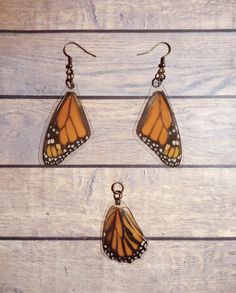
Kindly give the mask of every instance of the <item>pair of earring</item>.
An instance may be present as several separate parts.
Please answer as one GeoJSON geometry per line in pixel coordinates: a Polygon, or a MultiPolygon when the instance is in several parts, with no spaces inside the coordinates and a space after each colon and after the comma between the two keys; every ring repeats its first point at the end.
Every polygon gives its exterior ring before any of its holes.
{"type": "MultiPolygon", "coordinates": [[[[63,47],[63,52],[68,59],[68,63],[66,66],[66,86],[69,89],[61,101],[60,101],[51,117],[43,137],[42,146],[42,151],[40,155],[40,159],[44,165],[52,167],[59,164],[72,152],[83,145],[91,137],[91,128],[84,110],[80,101],[77,95],[73,90],[75,86],[73,81],[74,75],[72,57],[66,53],[66,47],[71,44],[76,45],[86,53],[94,57],[97,56],[85,50],[82,46],[74,42],[69,42],[63,47]]],[[[181,163],[182,150],[180,136],[174,113],[167,98],[165,91],[162,87],[162,83],[165,78],[165,57],[171,52],[171,48],[169,44],[165,42],[160,42],[146,52],[137,54],[138,56],[143,55],[148,53],[161,44],[167,45],[168,53],[161,57],[159,67],[151,84],[151,88],[148,95],[148,101],[140,117],[136,126],[136,132],[135,136],[145,144],[148,150],[150,150],[158,156],[164,164],[173,167],[177,166],[181,163]]]]}

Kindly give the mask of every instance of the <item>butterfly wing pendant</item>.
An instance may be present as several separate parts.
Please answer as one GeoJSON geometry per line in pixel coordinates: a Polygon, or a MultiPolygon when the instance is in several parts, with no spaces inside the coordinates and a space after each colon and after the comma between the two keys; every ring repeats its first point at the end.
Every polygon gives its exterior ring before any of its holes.
{"type": "Polygon", "coordinates": [[[174,114],[169,104],[166,96],[164,91],[158,90],[153,93],[146,105],[139,121],[136,129],[136,133],[141,140],[156,154],[157,154],[163,163],[169,166],[174,167],[179,165],[181,161],[182,154],[182,150],[180,136],[178,128],[174,114]]]}
{"type": "Polygon", "coordinates": [[[86,116],[82,106],[75,92],[67,92],[63,99],[58,105],[51,118],[44,138],[42,154],[43,162],[46,166],[50,166],[52,167],[60,163],[72,152],[78,148],[86,142],[89,138],[91,134],[91,130],[86,116]]]}
{"type": "Polygon", "coordinates": [[[147,247],[147,241],[138,225],[133,216],[130,210],[127,206],[122,206],[112,205],[109,209],[106,215],[103,227],[102,238],[102,245],[104,253],[111,259],[120,262],[132,263],[135,260],[141,258],[147,247]]]}

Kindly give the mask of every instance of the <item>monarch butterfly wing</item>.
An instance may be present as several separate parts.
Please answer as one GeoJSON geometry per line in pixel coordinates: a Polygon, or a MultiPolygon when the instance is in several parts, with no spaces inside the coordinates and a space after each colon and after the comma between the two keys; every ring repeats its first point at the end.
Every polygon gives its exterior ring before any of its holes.
{"type": "Polygon", "coordinates": [[[104,251],[110,259],[116,260],[119,262],[125,262],[132,263],[135,259],[140,258],[146,249],[147,245],[147,241],[143,235],[134,218],[131,212],[127,207],[123,208],[112,206],[108,211],[104,223],[102,239],[103,249],[104,251]]]}
{"type": "Polygon", "coordinates": [[[155,91],[152,96],[147,103],[140,119],[137,126],[136,132],[140,139],[154,152],[159,156],[163,163],[169,166],[177,166],[181,163],[182,152],[180,136],[178,128],[174,114],[163,91],[155,91]]]}
{"type": "Polygon", "coordinates": [[[74,92],[68,92],[63,99],[59,104],[56,109],[51,118],[45,136],[43,146],[43,153],[42,155],[44,164],[47,166],[54,166],[62,162],[70,153],[78,148],[87,141],[91,134],[89,124],[82,106],[79,100],[74,92]]]}
{"type": "Polygon", "coordinates": [[[147,240],[144,236],[135,219],[128,207],[124,207],[121,212],[122,214],[122,219],[124,227],[124,239],[123,237],[124,246],[128,260],[128,262],[132,262],[136,259],[141,258],[147,247],[147,240]]]}
{"type": "Polygon", "coordinates": [[[103,250],[109,258],[113,259],[117,259],[116,251],[117,247],[117,241],[116,222],[116,216],[119,209],[113,205],[113,206],[110,207],[106,215],[104,222],[102,234],[102,242],[103,250]]]}

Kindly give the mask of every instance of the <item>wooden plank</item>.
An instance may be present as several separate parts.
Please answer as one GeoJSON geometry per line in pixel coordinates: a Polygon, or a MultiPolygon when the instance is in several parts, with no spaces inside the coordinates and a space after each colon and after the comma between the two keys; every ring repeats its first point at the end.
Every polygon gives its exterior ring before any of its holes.
{"type": "Polygon", "coordinates": [[[236,216],[235,212],[236,200],[234,193],[236,186],[235,178],[236,174],[236,169],[134,169],[96,169],[92,168],[82,169],[23,169],[1,169],[0,183],[2,187],[0,194],[0,236],[34,236],[99,237],[104,214],[107,207],[113,200],[111,189],[111,184],[116,181],[123,182],[125,189],[123,200],[131,209],[144,234],[149,237],[171,236],[192,237],[232,237],[236,235],[236,216]]]}
{"type": "Polygon", "coordinates": [[[152,80],[157,70],[160,56],[166,52],[166,48],[161,47],[147,55],[137,57],[136,54],[150,48],[159,41],[168,41],[172,47],[172,52],[166,59],[166,73],[167,77],[164,83],[166,89],[171,96],[186,95],[232,95],[235,91],[236,69],[235,65],[236,59],[236,33],[204,33],[200,34],[192,33],[185,34],[181,33],[169,33],[165,34],[155,33],[131,33],[127,34],[103,33],[98,34],[94,33],[66,33],[64,34],[2,34],[0,41],[0,63],[1,69],[0,76],[1,80],[0,87],[0,95],[58,95],[64,87],[66,59],[61,50],[66,42],[73,40],[78,42],[87,49],[96,54],[97,58],[87,56],[75,46],[68,47],[68,52],[74,57],[75,83],[79,84],[79,88],[82,95],[134,95],[143,96],[147,95],[152,80]]]}
{"type": "Polygon", "coordinates": [[[235,291],[236,283],[236,242],[149,242],[148,250],[141,260],[137,261],[132,264],[120,264],[107,259],[101,253],[100,243],[96,241],[74,242],[0,242],[0,269],[1,273],[0,292],[38,292],[103,292],[161,292],[203,292],[230,293],[235,291]]]}
{"type": "Polygon", "coordinates": [[[107,0],[103,1],[76,1],[72,0],[64,1],[60,0],[56,2],[48,1],[50,0],[32,2],[28,0],[20,1],[13,0],[13,1],[2,0],[0,8],[1,28],[4,29],[32,30],[39,29],[102,29],[207,29],[228,29],[235,28],[235,15],[236,7],[235,1],[212,1],[202,0],[196,1],[192,0],[187,2],[183,0],[174,2],[169,0],[163,1],[158,1],[154,0],[141,2],[137,0],[130,2],[125,2],[120,0],[113,2],[107,0]]]}
{"type": "MultiPolygon", "coordinates": [[[[152,164],[162,164],[157,156],[145,150],[145,146],[136,136],[133,132],[134,127],[144,100],[122,99],[120,100],[83,100],[84,106],[88,113],[94,133],[90,141],[82,149],[73,152],[62,164],[152,164]]],[[[235,152],[233,146],[235,142],[236,132],[236,118],[233,114],[236,107],[236,99],[176,99],[171,100],[177,119],[181,134],[183,145],[183,164],[192,164],[201,165],[211,164],[215,165],[220,164],[229,165],[236,164],[235,152]]],[[[39,164],[38,153],[42,132],[55,100],[42,100],[38,99],[30,100],[16,100],[2,99],[0,102],[0,111],[2,119],[0,138],[0,144],[1,164],[39,164]]]]}

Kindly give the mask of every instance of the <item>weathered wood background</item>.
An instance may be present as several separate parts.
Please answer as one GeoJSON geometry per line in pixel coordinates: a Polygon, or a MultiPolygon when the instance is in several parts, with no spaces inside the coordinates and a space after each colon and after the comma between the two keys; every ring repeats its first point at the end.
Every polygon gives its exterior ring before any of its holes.
{"type": "Polygon", "coordinates": [[[187,1],[91,1],[76,0],[58,1],[0,0],[0,103],[1,121],[0,144],[1,163],[0,220],[0,293],[89,292],[199,292],[230,293],[236,291],[236,157],[235,153],[236,123],[236,1],[193,0],[187,1]],[[79,151],[74,153],[60,168],[42,169],[38,162],[38,148],[42,130],[56,98],[64,87],[66,60],[62,52],[63,44],[74,40],[99,57],[95,58],[85,55],[72,46],[69,50],[74,57],[76,80],[94,130],[94,139],[79,151]],[[137,53],[148,49],[158,41],[168,41],[172,47],[172,52],[167,59],[167,77],[165,84],[175,111],[182,137],[184,152],[183,164],[180,168],[172,169],[164,167],[137,142],[132,134],[132,130],[163,51],[162,46],[148,55],[137,57],[137,53]],[[121,180],[125,186],[125,201],[131,208],[144,233],[150,239],[148,250],[142,260],[130,265],[121,265],[108,260],[102,255],[99,241],[101,224],[106,206],[112,199],[110,185],[116,180],[121,180]]]}

